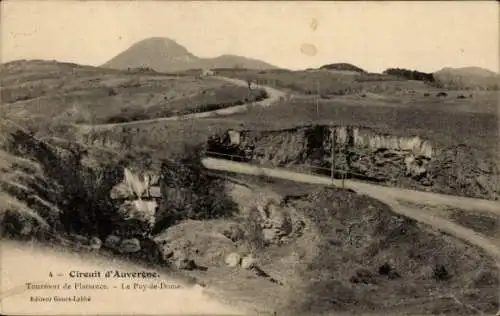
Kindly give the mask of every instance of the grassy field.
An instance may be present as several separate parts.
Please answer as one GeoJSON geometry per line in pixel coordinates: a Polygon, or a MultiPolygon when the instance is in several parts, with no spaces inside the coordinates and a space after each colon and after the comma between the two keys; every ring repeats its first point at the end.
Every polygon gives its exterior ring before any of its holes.
{"type": "Polygon", "coordinates": [[[206,141],[207,137],[228,129],[275,130],[307,125],[321,124],[350,125],[370,127],[380,132],[398,136],[405,136],[416,135],[430,140],[442,147],[453,146],[464,144],[475,150],[479,155],[489,159],[497,158],[498,142],[498,117],[495,112],[485,113],[478,113],[470,111],[452,111],[444,107],[429,107],[421,105],[395,107],[378,105],[371,106],[334,100],[322,102],[317,106],[313,100],[303,100],[292,102],[283,102],[269,108],[253,108],[249,112],[218,118],[211,118],[193,121],[167,122],[131,125],[126,130],[127,136],[122,135],[123,129],[119,127],[102,133],[118,141],[122,137],[131,137],[130,142],[137,145],[148,146],[155,149],[177,147],[183,143],[190,144],[200,144],[206,141]],[[165,138],[169,140],[168,144],[164,143],[165,138]]]}
{"type": "Polygon", "coordinates": [[[187,98],[174,99],[170,101],[160,102],[158,104],[147,107],[136,107],[122,108],[120,113],[107,119],[105,123],[116,123],[150,119],[195,113],[215,110],[219,109],[243,104],[249,102],[259,101],[268,96],[264,90],[254,90],[250,91],[244,87],[236,87],[228,84],[217,88],[203,89],[201,92],[187,98]]]}
{"type": "Polygon", "coordinates": [[[280,69],[263,71],[244,69],[240,70],[236,69],[218,69],[216,74],[220,75],[247,80],[251,80],[259,84],[272,86],[290,91],[298,92],[307,95],[311,95],[315,94],[319,91],[321,95],[342,95],[355,93],[364,91],[368,87],[373,86],[373,88],[377,87],[378,82],[381,89],[386,86],[404,86],[406,81],[391,76],[344,71],[328,71],[324,70],[318,71],[293,71],[280,69]]]}
{"type": "Polygon", "coordinates": [[[196,76],[174,76],[150,72],[122,71],[45,61],[10,62],[1,66],[1,76],[2,116],[29,124],[29,121],[56,121],[60,123],[98,123],[119,122],[168,116],[216,109],[241,104],[246,101],[259,100],[266,97],[262,90],[256,90],[250,93],[248,89],[236,86],[210,78],[200,79],[196,76]]]}
{"type": "MultiPolygon", "coordinates": [[[[178,147],[180,143],[202,143],[215,132],[231,128],[239,128],[260,130],[279,129],[316,124],[354,125],[374,128],[381,132],[396,135],[419,135],[443,146],[466,145],[492,157],[497,156],[498,130],[498,92],[479,92],[449,91],[446,98],[436,97],[438,90],[421,82],[397,79],[383,75],[320,71],[293,71],[283,70],[260,71],[231,69],[217,71],[221,75],[240,78],[259,78],[259,82],[291,89],[295,97],[291,100],[283,101],[269,108],[253,108],[248,112],[223,117],[191,121],[138,124],[125,129],[119,127],[103,133],[119,140],[133,138],[127,142],[155,149],[165,146],[178,147]],[[319,100],[307,93],[304,85],[314,83],[315,78],[319,80],[321,86],[332,91],[336,90],[338,84],[354,87],[362,85],[365,92],[354,91],[345,95],[322,95],[319,100]],[[380,91],[366,92],[366,86],[379,85],[380,91]],[[460,95],[467,95],[466,99],[456,99],[460,95]]],[[[232,86],[210,78],[196,79],[193,72],[174,76],[149,72],[126,72],[47,61],[12,62],[1,66],[2,92],[1,116],[41,125],[77,122],[98,123],[127,121],[192,112],[240,103],[247,99],[259,98],[259,95],[249,95],[246,88],[232,86]]]]}

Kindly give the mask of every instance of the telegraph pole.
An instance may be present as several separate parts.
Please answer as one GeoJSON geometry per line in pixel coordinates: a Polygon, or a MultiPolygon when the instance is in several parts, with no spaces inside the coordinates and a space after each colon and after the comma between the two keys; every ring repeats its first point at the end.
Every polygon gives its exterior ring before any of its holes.
{"type": "Polygon", "coordinates": [[[336,137],[336,130],[334,127],[333,130],[331,134],[332,139],[331,140],[331,178],[332,186],[334,183],[335,165],[335,155],[336,137]]]}
{"type": "Polygon", "coordinates": [[[316,106],[317,116],[319,119],[319,98],[320,90],[319,85],[319,81],[318,79],[316,83],[317,85],[317,89],[316,102],[316,106]]]}

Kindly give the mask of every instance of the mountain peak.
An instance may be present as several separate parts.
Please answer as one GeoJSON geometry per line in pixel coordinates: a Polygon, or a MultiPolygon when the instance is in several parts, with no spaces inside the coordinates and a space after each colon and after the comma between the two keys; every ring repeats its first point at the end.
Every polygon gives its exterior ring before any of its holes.
{"type": "Polygon", "coordinates": [[[214,58],[200,58],[192,54],[184,47],[172,39],[163,37],[150,37],[137,42],[113,58],[102,66],[107,68],[122,69],[146,67],[161,72],[173,72],[201,68],[231,68],[237,65],[243,68],[260,69],[271,69],[276,67],[261,61],[234,55],[227,54],[214,58]]]}

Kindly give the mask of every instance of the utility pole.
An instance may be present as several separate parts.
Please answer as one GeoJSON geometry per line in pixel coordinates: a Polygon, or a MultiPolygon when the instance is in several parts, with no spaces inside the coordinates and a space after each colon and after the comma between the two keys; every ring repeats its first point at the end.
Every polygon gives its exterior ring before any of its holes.
{"type": "Polygon", "coordinates": [[[331,143],[331,178],[332,186],[334,183],[335,165],[335,155],[336,137],[336,130],[334,127],[333,130],[331,133],[331,138],[332,136],[331,143]]]}
{"type": "Polygon", "coordinates": [[[317,85],[317,94],[315,100],[316,98],[316,104],[317,118],[319,118],[319,93],[320,95],[319,89],[320,91],[319,86],[319,81],[318,79],[316,83],[317,85]]]}

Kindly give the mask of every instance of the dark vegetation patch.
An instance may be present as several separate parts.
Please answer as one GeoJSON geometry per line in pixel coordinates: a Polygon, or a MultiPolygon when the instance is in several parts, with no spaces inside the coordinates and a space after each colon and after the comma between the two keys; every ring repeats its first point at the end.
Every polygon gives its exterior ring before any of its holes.
{"type": "Polygon", "coordinates": [[[332,70],[347,71],[352,71],[362,73],[366,73],[366,71],[354,65],[347,63],[332,63],[334,64],[329,64],[321,66],[320,69],[332,70]]]}
{"type": "Polygon", "coordinates": [[[388,68],[382,73],[389,75],[395,76],[403,78],[410,80],[416,80],[431,83],[435,82],[435,80],[432,73],[428,73],[422,72],[416,70],[412,70],[400,68],[388,68]]]}
{"type": "Polygon", "coordinates": [[[196,220],[201,220],[230,217],[236,209],[235,203],[226,195],[223,180],[206,172],[206,170],[201,163],[201,148],[187,148],[182,156],[163,162],[161,166],[161,182],[162,200],[156,214],[156,223],[153,233],[160,232],[169,227],[182,221],[187,219],[196,220]]]}

